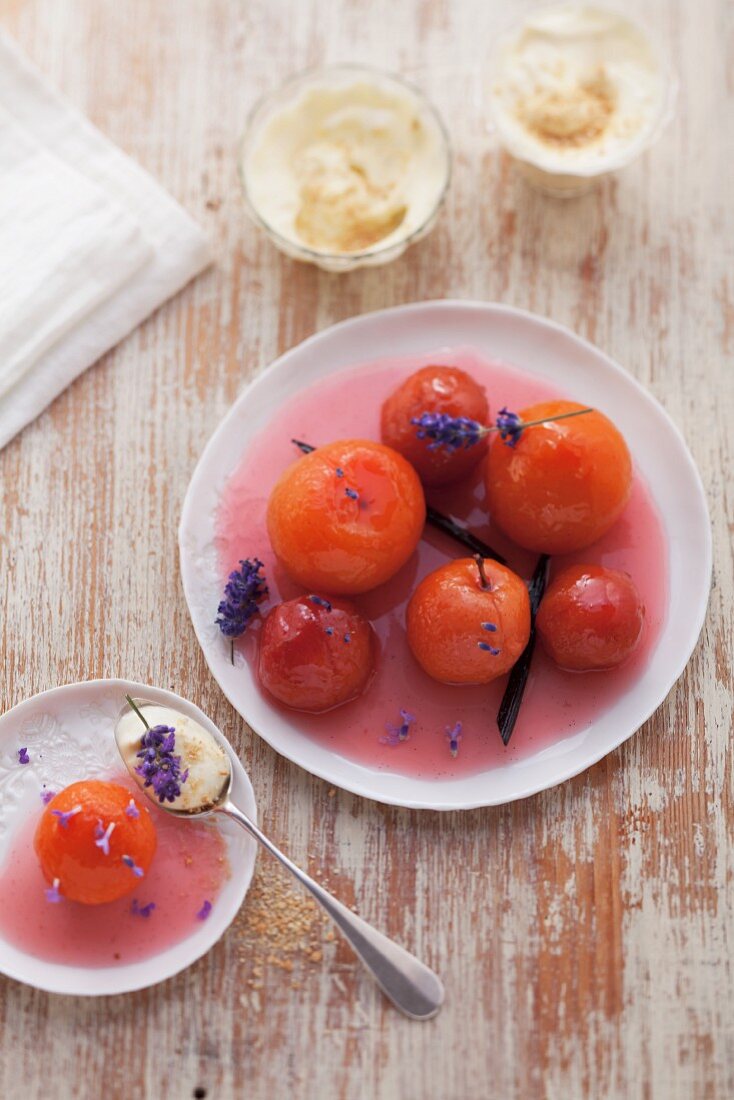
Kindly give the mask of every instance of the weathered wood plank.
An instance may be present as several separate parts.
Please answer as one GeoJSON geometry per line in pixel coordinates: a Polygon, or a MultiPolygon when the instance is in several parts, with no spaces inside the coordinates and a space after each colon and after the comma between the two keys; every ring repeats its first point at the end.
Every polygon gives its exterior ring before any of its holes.
{"type": "Polygon", "coordinates": [[[92,1003],[46,996],[0,979],[0,1089],[6,1096],[191,1096],[198,1085],[212,1097],[396,1097],[453,1100],[522,1097],[724,1098],[734,1094],[732,713],[734,480],[732,474],[734,307],[734,219],[727,180],[733,160],[732,9],[722,0],[629,3],[661,32],[683,80],[677,123],[645,160],[594,193],[565,205],[532,193],[497,153],[483,127],[481,69],[495,31],[515,13],[513,4],[311,0],[76,0],[0,0],[0,21],[71,99],[209,227],[218,264],[104,359],[0,455],[1,708],[55,683],[117,673],[173,687],[199,702],[232,736],[251,772],[266,827],[362,912],[424,955],[446,975],[448,1004],[436,1022],[417,1027],[386,1008],[343,946],[325,941],[319,964],[297,954],[291,974],[266,960],[273,946],[242,917],[223,941],[187,973],[147,993],[92,1003]],[[405,301],[448,296],[498,299],[550,315],[598,343],[652,389],[685,432],[708,488],[716,541],[715,584],[702,644],[667,702],[634,739],[583,777],[513,807],[440,817],[379,807],[327,787],[284,761],[248,732],[209,677],[188,620],[176,564],[176,527],[187,480],[207,438],[246,379],[286,348],[335,319],[405,301]],[[250,103],[294,68],[349,57],[409,70],[437,98],[456,136],[457,171],[445,214],[432,236],[388,269],[335,278],[285,260],[247,223],[238,192],[233,152],[250,103]]]}

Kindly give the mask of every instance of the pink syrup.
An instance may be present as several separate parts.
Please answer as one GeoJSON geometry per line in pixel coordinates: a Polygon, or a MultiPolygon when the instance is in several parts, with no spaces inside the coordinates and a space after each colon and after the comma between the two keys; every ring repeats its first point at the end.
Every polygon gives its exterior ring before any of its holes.
{"type": "MultiPolygon", "coordinates": [[[[642,477],[635,475],[631,499],[619,521],[607,535],[579,554],[553,558],[551,574],[574,561],[596,563],[629,572],[640,591],[646,608],[645,634],[635,654],[619,669],[603,673],[577,674],[560,671],[537,646],[520,714],[509,746],[502,746],[495,719],[507,678],[478,687],[440,685],[426,675],[412,656],[405,635],[405,607],[419,580],[448,559],[469,555],[458,543],[428,527],[413,557],[390,582],[355,600],[377,630],[381,651],[376,675],[364,696],[329,713],[316,715],[287,711],[305,734],[348,759],[391,772],[429,778],[450,778],[476,773],[528,755],[584,729],[634,685],[644,669],[658,639],[665,616],[667,589],[667,546],[661,519],[642,477]],[[407,740],[396,745],[382,744],[386,723],[398,724],[401,707],[417,717],[407,740]],[[452,757],[444,730],[460,720],[463,727],[459,753],[452,757]]],[[[560,395],[551,385],[505,364],[485,361],[474,351],[462,348],[380,361],[340,373],[306,389],[281,407],[264,431],[250,445],[225,488],[217,518],[217,547],[223,583],[242,558],[260,557],[271,592],[263,609],[304,592],[280,568],[270,547],[265,522],[268,495],[282,471],[299,456],[292,437],[318,445],[345,437],[378,439],[381,402],[412,372],[431,363],[460,366],[485,387],[493,416],[504,405],[513,410],[560,395]]],[[[474,476],[465,483],[428,494],[429,503],[460,521],[505,556],[511,568],[529,579],[538,557],[515,546],[488,520],[480,465],[474,476]]],[[[256,663],[259,623],[256,619],[238,644],[252,665],[256,663]]]]}
{"type": "MultiPolygon", "coordinates": [[[[47,902],[44,892],[47,886],[33,848],[34,833],[43,808],[17,831],[0,875],[0,897],[7,899],[0,907],[0,937],[23,951],[50,962],[87,967],[115,966],[146,960],[186,938],[200,927],[199,913],[206,900],[215,906],[221,888],[230,873],[224,841],[215,824],[177,819],[149,804],[156,828],[158,844],[151,868],[130,896],[103,905],[89,906],[63,899],[57,903],[47,902]],[[132,912],[134,900],[141,908],[154,901],[155,907],[147,917],[132,912]]],[[[126,777],[114,776],[110,779],[138,792],[126,777]]]]}

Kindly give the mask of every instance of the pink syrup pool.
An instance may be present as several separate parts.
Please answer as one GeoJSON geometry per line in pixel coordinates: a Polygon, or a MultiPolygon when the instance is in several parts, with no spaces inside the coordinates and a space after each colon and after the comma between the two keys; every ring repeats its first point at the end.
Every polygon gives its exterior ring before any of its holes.
{"type": "MultiPolygon", "coordinates": [[[[507,748],[502,744],[495,720],[507,677],[486,686],[453,686],[436,683],[423,672],[408,649],[405,628],[405,607],[419,580],[450,558],[469,556],[460,544],[428,526],[414,556],[390,582],[355,600],[376,629],[381,649],[376,676],[363,697],[325,714],[313,715],[290,711],[271,700],[308,737],[348,759],[385,771],[425,778],[453,778],[495,768],[583,730],[635,684],[655,647],[665,617],[667,597],[667,544],[661,519],[643,479],[636,473],[631,498],[621,518],[607,535],[580,553],[553,558],[550,574],[574,562],[599,563],[631,574],[646,606],[645,633],[635,654],[619,669],[602,673],[579,674],[560,671],[537,646],[517,725],[507,748]],[[383,744],[386,723],[398,724],[401,707],[417,717],[408,739],[395,745],[383,744]],[[460,720],[464,729],[457,757],[451,755],[445,731],[460,720]]],[[[216,542],[223,583],[242,558],[261,558],[270,591],[263,613],[278,602],[303,593],[276,562],[265,530],[268,495],[282,471],[300,456],[291,438],[318,445],[342,438],[378,439],[381,402],[412,372],[431,363],[461,367],[485,387],[493,416],[503,405],[515,411],[547,398],[566,397],[546,382],[505,364],[487,361],[470,349],[461,348],[379,361],[339,373],[310,387],[285,403],[247,449],[225,488],[218,509],[216,542]]],[[[481,464],[469,480],[446,489],[429,491],[426,498],[440,511],[457,519],[507,558],[509,566],[528,579],[538,558],[508,541],[487,516],[481,464]]],[[[238,644],[253,669],[256,665],[259,625],[256,619],[238,644]]]]}
{"type": "MultiPolygon", "coordinates": [[[[230,872],[224,840],[215,824],[178,819],[148,803],[156,827],[158,844],[151,868],[132,895],[107,904],[90,906],[63,899],[57,903],[47,902],[44,892],[47,886],[33,848],[34,833],[43,811],[24,822],[14,837],[0,875],[0,937],[26,953],[51,962],[84,967],[102,967],[128,964],[148,959],[193,934],[202,923],[198,915],[207,900],[213,906],[230,872]],[[133,912],[134,901],[140,909],[152,902],[156,905],[147,917],[133,912]]],[[[125,776],[108,777],[138,794],[138,788],[125,776]]]]}

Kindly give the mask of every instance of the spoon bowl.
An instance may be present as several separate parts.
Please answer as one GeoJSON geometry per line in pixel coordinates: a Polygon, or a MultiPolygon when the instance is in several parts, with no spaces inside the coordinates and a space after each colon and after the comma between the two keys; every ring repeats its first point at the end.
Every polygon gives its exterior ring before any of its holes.
{"type": "Polygon", "coordinates": [[[230,800],[234,775],[231,760],[212,733],[187,716],[162,707],[154,701],[126,696],[126,701],[116,720],[114,734],[118,750],[130,774],[144,795],[160,808],[176,816],[202,818],[220,810],[230,800]],[[173,748],[165,754],[160,766],[185,772],[187,779],[181,777],[178,798],[161,798],[155,783],[146,777],[143,768],[147,735],[158,730],[171,731],[175,732],[173,748]],[[174,713],[178,725],[174,728],[166,724],[174,713]]]}

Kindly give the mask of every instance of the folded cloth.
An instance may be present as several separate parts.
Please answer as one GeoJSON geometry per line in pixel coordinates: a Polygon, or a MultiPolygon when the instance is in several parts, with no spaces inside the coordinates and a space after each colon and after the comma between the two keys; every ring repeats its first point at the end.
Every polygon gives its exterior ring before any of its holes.
{"type": "Polygon", "coordinates": [[[44,150],[0,107],[0,328],[0,399],[23,377],[54,344],[116,290],[151,257],[152,251],[140,228],[119,204],[110,201],[101,188],[44,150]]]}
{"type": "Polygon", "coordinates": [[[75,378],[209,263],[209,247],[199,227],[152,179],[49,87],[6,36],[0,32],[0,448],[36,416],[75,378]]]}

